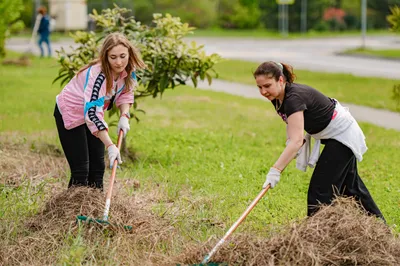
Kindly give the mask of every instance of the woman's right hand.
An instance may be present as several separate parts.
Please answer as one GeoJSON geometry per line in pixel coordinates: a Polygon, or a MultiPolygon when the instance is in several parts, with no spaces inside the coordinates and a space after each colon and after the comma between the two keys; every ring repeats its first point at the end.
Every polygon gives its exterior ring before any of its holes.
{"type": "Polygon", "coordinates": [[[117,148],[115,144],[112,144],[107,147],[109,161],[110,163],[110,168],[112,168],[114,161],[117,160],[118,164],[121,164],[122,162],[119,149],[117,148]]]}
{"type": "Polygon", "coordinates": [[[271,188],[274,188],[279,181],[280,180],[281,172],[280,170],[274,167],[271,167],[267,175],[266,176],[266,180],[262,187],[263,189],[267,187],[269,183],[271,188]]]}

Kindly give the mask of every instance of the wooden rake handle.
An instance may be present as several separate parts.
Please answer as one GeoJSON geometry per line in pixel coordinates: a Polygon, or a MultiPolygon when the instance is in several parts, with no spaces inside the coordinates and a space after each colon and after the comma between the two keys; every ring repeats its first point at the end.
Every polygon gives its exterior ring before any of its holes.
{"type": "MultiPolygon", "coordinates": [[[[114,182],[115,182],[116,172],[118,164],[117,158],[113,163],[112,172],[110,177],[109,186],[107,191],[106,202],[105,208],[103,216],[103,220],[106,221],[108,220],[108,216],[111,200],[114,182]]],[[[123,136],[123,132],[124,131],[120,130],[118,136],[117,144],[117,148],[120,150],[122,142],[123,136]]]]}
{"type": "Polygon", "coordinates": [[[224,236],[216,245],[204,258],[202,262],[202,264],[207,264],[210,259],[213,255],[220,247],[229,237],[237,228],[243,221],[260,200],[266,193],[270,188],[270,183],[268,186],[261,190],[261,191],[257,196],[247,208],[237,221],[234,223],[224,236]]]}

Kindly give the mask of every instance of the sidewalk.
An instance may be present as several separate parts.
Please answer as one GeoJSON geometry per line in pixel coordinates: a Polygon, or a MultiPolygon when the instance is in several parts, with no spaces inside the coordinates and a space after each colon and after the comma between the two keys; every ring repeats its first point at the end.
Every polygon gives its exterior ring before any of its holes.
{"type": "MultiPolygon", "coordinates": [[[[393,112],[386,110],[373,108],[345,103],[341,103],[345,106],[349,107],[351,114],[360,122],[366,122],[389,129],[400,131],[400,113],[393,112]]],[[[217,91],[249,98],[261,99],[262,100],[267,100],[259,94],[257,87],[248,85],[220,80],[213,80],[213,81],[210,87],[207,82],[198,82],[198,88],[201,89],[217,91]]],[[[24,52],[28,50],[29,46],[29,42],[24,39],[14,39],[8,40],[5,48],[19,52],[24,52]]],[[[58,50],[63,46],[66,50],[70,49],[70,46],[74,46],[73,40],[64,40],[52,43],[52,51],[58,50]]],[[[34,51],[37,55],[40,52],[36,46],[34,51]]],[[[56,55],[54,51],[52,55],[56,55]]]]}
{"type": "MultiPolygon", "coordinates": [[[[393,112],[386,110],[362,106],[346,103],[341,104],[349,108],[350,112],[355,118],[359,122],[366,122],[389,129],[400,131],[400,113],[393,112]]],[[[210,87],[207,82],[198,82],[198,88],[201,89],[210,90],[222,92],[240,96],[248,98],[253,98],[268,101],[268,100],[260,95],[256,86],[256,85],[253,86],[242,84],[215,79],[214,79],[210,87]]]]}

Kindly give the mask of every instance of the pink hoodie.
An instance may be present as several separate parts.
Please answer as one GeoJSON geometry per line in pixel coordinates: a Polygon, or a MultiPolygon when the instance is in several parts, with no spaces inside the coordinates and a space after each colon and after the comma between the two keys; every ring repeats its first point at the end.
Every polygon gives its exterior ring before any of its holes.
{"type": "MultiPolygon", "coordinates": [[[[57,104],[63,119],[64,125],[67,130],[71,129],[86,123],[92,134],[97,135],[97,132],[101,130],[107,130],[108,126],[104,119],[104,112],[110,103],[110,95],[106,95],[106,83],[105,76],[101,71],[101,64],[96,64],[80,73],[79,75],[75,75],[57,96],[57,104]]],[[[124,86],[125,78],[130,78],[125,70],[121,75],[117,82],[117,91],[114,101],[117,107],[125,103],[133,104],[134,98],[133,88],[129,88],[129,90],[124,90],[124,86]]],[[[136,79],[135,73],[132,73],[132,78],[136,79]]]]}

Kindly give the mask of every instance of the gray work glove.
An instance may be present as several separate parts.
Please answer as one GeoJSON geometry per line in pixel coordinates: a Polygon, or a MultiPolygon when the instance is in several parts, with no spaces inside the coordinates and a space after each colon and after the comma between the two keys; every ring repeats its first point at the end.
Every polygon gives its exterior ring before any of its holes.
{"type": "Polygon", "coordinates": [[[281,173],[277,168],[271,167],[267,175],[266,176],[266,180],[264,184],[263,185],[263,189],[266,188],[270,183],[271,188],[274,188],[278,182],[279,182],[281,173]]]}
{"type": "Polygon", "coordinates": [[[112,168],[114,161],[117,160],[118,164],[121,164],[122,162],[119,149],[118,149],[114,143],[107,148],[109,161],[110,163],[110,168],[112,168]]]}

